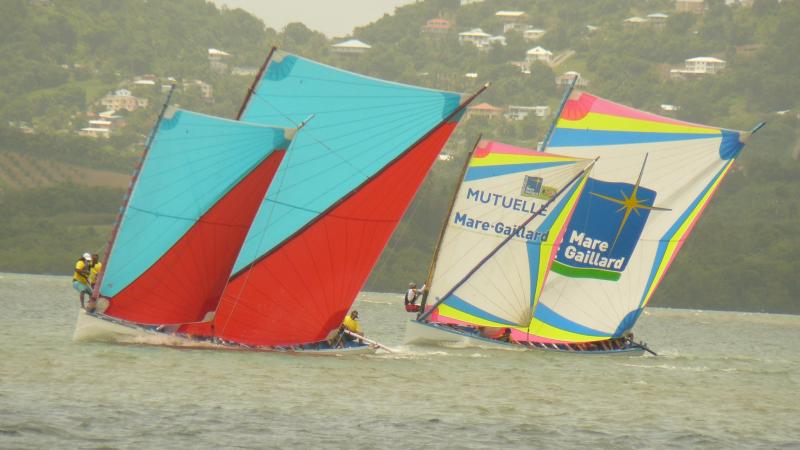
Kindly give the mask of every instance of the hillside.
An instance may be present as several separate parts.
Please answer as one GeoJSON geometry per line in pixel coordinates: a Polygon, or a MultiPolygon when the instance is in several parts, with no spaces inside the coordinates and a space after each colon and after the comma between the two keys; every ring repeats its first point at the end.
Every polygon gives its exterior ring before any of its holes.
{"type": "MultiPolygon", "coordinates": [[[[800,2],[756,0],[751,7],[727,6],[722,0],[707,0],[704,14],[675,11],[674,2],[663,0],[544,1],[489,0],[461,7],[457,0],[429,0],[402,7],[370,25],[356,29],[352,35],[373,47],[360,56],[334,54],[326,37],[297,23],[276,32],[242,10],[219,9],[201,0],[180,0],[154,5],[142,0],[43,1],[11,0],[0,3],[0,54],[7,63],[0,66],[0,217],[3,270],[64,273],[80,252],[102,246],[120,201],[123,188],[163,98],[160,84],[178,83],[175,102],[184,107],[228,117],[234,117],[253,75],[235,75],[233,67],[257,68],[272,45],[338,66],[387,79],[470,93],[488,80],[494,84],[479,100],[498,106],[520,105],[557,107],[563,91],[554,80],[567,71],[577,71],[588,84],[587,90],[611,100],[685,120],[744,130],[765,119],[769,123],[750,143],[696,229],[654,299],[653,305],[800,313],[800,282],[795,275],[800,269],[800,198],[799,125],[800,61],[791,55],[800,54],[800,2]],[[149,102],[147,107],[123,115],[126,123],[108,140],[77,137],[88,118],[104,109],[98,103],[103,96],[120,87],[149,102]],[[696,56],[712,56],[726,61],[726,68],[713,76],[673,78],[669,72],[696,56]],[[537,41],[526,41],[521,30],[503,33],[504,21],[494,14],[499,10],[525,11],[524,24],[546,31],[537,41]],[[505,38],[506,45],[496,43],[483,50],[459,42],[458,33],[475,28],[505,38]],[[557,62],[531,62],[526,73],[519,65],[535,45],[550,50],[557,62]],[[633,25],[624,19],[656,13],[669,15],[661,25],[633,25]],[[422,33],[422,27],[432,18],[447,18],[452,28],[442,33],[422,33]],[[230,54],[223,70],[213,69],[207,49],[218,48],[230,54]],[[213,97],[205,96],[192,80],[199,80],[213,87],[213,97]],[[156,80],[154,87],[135,85],[134,80],[145,75],[156,80]],[[33,135],[5,127],[29,127],[33,135]],[[679,109],[663,112],[660,105],[677,105],[679,109]]],[[[386,250],[366,288],[398,292],[409,280],[423,281],[463,156],[479,132],[488,138],[534,147],[547,131],[551,116],[517,121],[476,117],[464,121],[445,151],[457,158],[437,163],[386,250]]]]}

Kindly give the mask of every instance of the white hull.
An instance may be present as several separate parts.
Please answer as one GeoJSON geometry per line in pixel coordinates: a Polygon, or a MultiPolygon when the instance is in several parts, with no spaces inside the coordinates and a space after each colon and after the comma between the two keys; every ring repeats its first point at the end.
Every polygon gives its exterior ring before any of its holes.
{"type": "Polygon", "coordinates": [[[583,351],[568,350],[553,348],[537,347],[499,341],[475,335],[468,334],[446,327],[432,325],[414,320],[407,322],[405,343],[412,345],[435,345],[461,348],[472,347],[523,351],[532,350],[578,354],[623,354],[629,356],[638,356],[644,354],[644,349],[638,348],[629,348],[618,350],[605,350],[583,351]]]}
{"type": "Polygon", "coordinates": [[[377,349],[367,345],[355,347],[328,349],[305,349],[297,347],[278,347],[270,348],[260,347],[256,348],[238,345],[231,345],[192,339],[184,336],[167,333],[114,319],[107,316],[90,314],[80,309],[78,316],[73,340],[77,342],[108,342],[126,344],[151,345],[174,347],[205,349],[269,352],[336,355],[341,354],[368,354],[375,353],[377,349]]]}

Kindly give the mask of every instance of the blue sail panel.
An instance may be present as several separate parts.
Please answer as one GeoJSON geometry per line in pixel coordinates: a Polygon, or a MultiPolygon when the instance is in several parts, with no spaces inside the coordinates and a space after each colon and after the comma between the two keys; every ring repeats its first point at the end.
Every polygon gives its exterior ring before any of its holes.
{"type": "Polygon", "coordinates": [[[217,118],[181,110],[173,110],[164,117],[155,131],[154,138],[143,162],[133,192],[123,215],[106,267],[100,291],[103,296],[112,297],[141,275],[169,250],[214,204],[275,149],[284,148],[288,145],[284,129],[217,118]]]}
{"type": "Polygon", "coordinates": [[[292,127],[314,116],[298,135],[280,168],[248,235],[235,267],[235,273],[273,249],[382,169],[405,151],[458,108],[462,97],[458,94],[394,83],[355,74],[276,50],[242,115],[242,120],[292,127]]]}

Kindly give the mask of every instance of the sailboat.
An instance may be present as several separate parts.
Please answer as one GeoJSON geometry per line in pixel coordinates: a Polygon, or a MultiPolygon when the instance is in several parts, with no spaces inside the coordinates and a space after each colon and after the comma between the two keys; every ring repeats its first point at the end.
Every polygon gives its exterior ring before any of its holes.
{"type": "MultiPolygon", "coordinates": [[[[476,152],[469,164],[441,242],[441,250],[431,270],[430,296],[437,300],[407,326],[407,343],[445,343],[581,353],[655,353],[632,339],[632,329],[675,257],[747,140],[763,123],[747,133],[680,121],[627,107],[584,92],[569,90],[545,143],[546,155],[596,159],[582,189],[573,191],[577,197],[571,216],[564,226],[542,224],[536,230],[541,234],[558,237],[550,260],[544,260],[540,253],[506,250],[504,255],[489,244],[482,248],[470,243],[484,255],[459,256],[468,250],[449,242],[477,238],[462,219],[466,206],[503,210],[509,205],[526,204],[525,192],[530,182],[537,186],[541,177],[534,171],[519,171],[515,182],[524,186],[516,195],[488,187],[473,187],[476,170],[492,163],[489,158],[497,151],[495,175],[499,187],[513,161],[500,159],[502,152],[522,153],[518,149],[490,142],[488,156],[476,152]]],[[[485,210],[491,229],[498,220],[485,210]]]]}
{"type": "MultiPolygon", "coordinates": [[[[293,137],[265,195],[258,198],[258,206],[217,297],[202,306],[206,314],[169,322],[166,331],[182,339],[225,343],[253,349],[327,350],[324,343],[339,327],[409,203],[470,102],[489,85],[470,96],[390,82],[349,72],[273,48],[255,79],[237,118],[243,123],[291,129],[303,124],[303,129],[293,137]]],[[[164,325],[164,322],[138,321],[137,325],[164,325]]],[[[113,251],[107,265],[109,273],[113,268],[113,251]]],[[[107,296],[102,284],[98,296],[107,296]]]]}

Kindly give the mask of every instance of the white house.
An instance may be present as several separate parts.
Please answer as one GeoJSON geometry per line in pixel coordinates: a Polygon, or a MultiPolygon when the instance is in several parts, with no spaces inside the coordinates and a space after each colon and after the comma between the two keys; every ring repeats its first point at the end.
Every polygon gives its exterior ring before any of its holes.
{"type": "Polygon", "coordinates": [[[523,31],[523,36],[524,40],[530,42],[535,41],[543,37],[546,32],[545,30],[534,28],[523,31]]]}
{"type": "Polygon", "coordinates": [[[331,46],[333,52],[341,54],[361,54],[372,48],[370,45],[359,40],[355,39],[351,39],[331,46]]]}
{"type": "Polygon", "coordinates": [[[503,115],[510,120],[522,120],[531,114],[541,119],[543,119],[550,114],[550,106],[528,106],[508,105],[507,112],[503,115]]]}
{"type": "Polygon", "coordinates": [[[683,69],[670,69],[670,76],[675,79],[708,75],[713,75],[723,70],[726,66],[726,61],[712,57],[696,57],[685,60],[685,65],[683,69]]]}
{"type": "Polygon", "coordinates": [[[130,111],[134,111],[139,108],[147,107],[149,101],[145,98],[138,98],[132,95],[130,91],[126,89],[119,89],[112,94],[108,94],[100,100],[101,105],[109,109],[118,110],[124,109],[130,111]]]}
{"type": "Polygon", "coordinates": [[[568,71],[560,75],[555,77],[555,81],[558,86],[569,86],[575,79],[575,87],[586,87],[589,81],[582,77],[581,74],[575,71],[568,71]]]}
{"type": "Polygon", "coordinates": [[[458,38],[460,43],[470,43],[474,45],[479,48],[489,47],[490,38],[492,37],[490,34],[486,33],[480,28],[475,28],[465,32],[460,33],[458,38]]]}
{"type": "Polygon", "coordinates": [[[685,60],[685,66],[686,70],[707,74],[715,74],[724,69],[727,61],[712,57],[696,57],[685,60]]]}
{"type": "Polygon", "coordinates": [[[636,16],[632,17],[629,17],[624,20],[624,24],[629,25],[640,25],[648,23],[648,20],[644,18],[636,16]]]}
{"type": "Polygon", "coordinates": [[[548,64],[551,62],[553,54],[551,51],[545,49],[540,46],[538,46],[531,49],[526,52],[526,62],[532,63],[536,61],[540,61],[544,62],[548,64]]]}
{"type": "Polygon", "coordinates": [[[659,13],[653,13],[646,16],[647,20],[652,24],[656,26],[663,26],[666,22],[669,16],[667,14],[659,13]]]}

